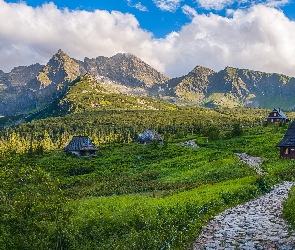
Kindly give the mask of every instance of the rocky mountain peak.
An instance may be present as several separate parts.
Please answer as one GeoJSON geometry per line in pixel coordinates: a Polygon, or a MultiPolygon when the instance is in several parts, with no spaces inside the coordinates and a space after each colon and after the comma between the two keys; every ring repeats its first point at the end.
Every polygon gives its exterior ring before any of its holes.
{"type": "Polygon", "coordinates": [[[158,83],[162,83],[167,82],[168,78],[137,57],[131,54],[125,53],[120,53],[108,58],[109,57],[100,56],[96,58],[88,59],[90,58],[85,58],[83,63],[80,63],[86,71],[98,78],[103,76],[116,83],[129,87],[140,87],[149,88],[158,83]]]}
{"type": "Polygon", "coordinates": [[[56,54],[56,55],[65,56],[69,56],[67,54],[60,49],[59,49],[56,54]]]}
{"type": "Polygon", "coordinates": [[[80,76],[79,65],[65,53],[61,50],[57,50],[59,51],[51,58],[47,64],[43,69],[37,76],[35,80],[31,82],[31,86],[38,89],[42,89],[52,85],[58,86],[59,89],[67,86],[70,82],[74,80],[79,76],[80,76]]]}
{"type": "Polygon", "coordinates": [[[211,69],[201,66],[197,65],[199,66],[197,66],[190,72],[189,73],[187,76],[197,77],[198,78],[203,77],[207,77],[207,76],[212,74],[216,72],[215,71],[211,69]]]}

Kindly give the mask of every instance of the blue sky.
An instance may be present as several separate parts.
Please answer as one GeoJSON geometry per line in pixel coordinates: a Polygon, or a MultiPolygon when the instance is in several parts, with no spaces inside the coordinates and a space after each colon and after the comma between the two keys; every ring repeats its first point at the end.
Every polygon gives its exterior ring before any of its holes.
{"type": "Polygon", "coordinates": [[[205,66],[217,71],[229,66],[271,72],[276,72],[294,76],[295,59],[295,5],[293,0],[244,0],[240,1],[230,0],[124,0],[45,1],[39,0],[16,1],[0,0],[0,70],[7,72],[16,66],[27,65],[37,62],[45,64],[59,48],[70,56],[81,60],[85,57],[111,56],[117,53],[131,53],[137,56],[169,77],[180,76],[186,74],[198,65],[205,66]]]}

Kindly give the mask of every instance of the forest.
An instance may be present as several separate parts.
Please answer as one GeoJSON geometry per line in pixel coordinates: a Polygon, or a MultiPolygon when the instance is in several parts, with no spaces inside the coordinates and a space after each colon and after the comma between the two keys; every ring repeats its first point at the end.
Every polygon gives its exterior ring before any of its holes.
{"type": "MultiPolygon", "coordinates": [[[[253,198],[268,191],[272,185],[285,180],[294,180],[295,176],[294,160],[279,158],[279,149],[275,146],[283,137],[290,123],[269,124],[264,121],[270,110],[254,108],[237,108],[233,109],[180,106],[172,110],[90,110],[38,119],[12,126],[8,119],[0,118],[0,147],[0,249],[172,249],[189,249],[203,226],[213,216],[228,208],[253,198]],[[75,135],[87,135],[99,149],[96,157],[84,158],[64,153],[63,149],[75,135]],[[146,129],[153,129],[165,139],[162,145],[155,143],[145,146],[137,144],[134,139],[146,129]],[[262,168],[267,174],[259,175],[235,155],[238,151],[263,158],[262,168]],[[200,146],[196,148],[183,146],[179,143],[193,139],[200,146]]],[[[293,189],[284,205],[284,215],[295,227],[294,214],[295,194],[293,189]]],[[[289,112],[288,117],[295,119],[295,113],[289,112]]]]}

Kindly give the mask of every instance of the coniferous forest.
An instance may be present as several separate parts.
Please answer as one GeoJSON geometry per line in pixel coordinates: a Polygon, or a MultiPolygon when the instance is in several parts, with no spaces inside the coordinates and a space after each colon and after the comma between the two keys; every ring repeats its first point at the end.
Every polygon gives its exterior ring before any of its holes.
{"type": "MultiPolygon", "coordinates": [[[[295,168],[293,159],[279,159],[279,149],[275,146],[283,137],[290,123],[266,124],[265,119],[270,110],[254,108],[218,108],[212,109],[201,107],[175,106],[172,108],[157,110],[84,110],[56,116],[40,117],[16,125],[11,119],[0,118],[0,147],[0,249],[179,249],[189,249],[201,228],[213,216],[228,208],[258,196],[268,191],[272,185],[285,180],[295,180],[295,168]],[[84,158],[64,153],[63,149],[75,135],[87,135],[99,149],[96,157],[84,158]],[[153,129],[164,138],[163,144],[153,143],[146,146],[136,144],[135,139],[146,129],[153,129]],[[245,163],[241,162],[235,153],[245,153],[263,158],[262,168],[267,174],[258,174],[245,163]],[[180,143],[194,139],[198,147],[185,146],[180,143]]],[[[294,189],[284,206],[284,216],[295,226],[294,189]]],[[[295,114],[289,111],[288,116],[294,120],[295,114]]]]}

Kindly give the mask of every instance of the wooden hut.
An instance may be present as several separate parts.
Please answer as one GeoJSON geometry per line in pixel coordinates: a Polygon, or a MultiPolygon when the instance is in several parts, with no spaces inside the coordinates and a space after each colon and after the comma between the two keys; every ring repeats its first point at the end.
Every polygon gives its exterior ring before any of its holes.
{"type": "Polygon", "coordinates": [[[138,138],[137,137],[136,142],[140,144],[144,144],[144,145],[152,143],[153,140],[157,140],[158,142],[158,143],[162,144],[163,142],[163,138],[157,134],[154,130],[146,130],[141,134],[140,134],[138,138]]]}
{"type": "Polygon", "coordinates": [[[274,108],[270,113],[267,118],[267,122],[275,123],[282,122],[289,122],[290,120],[283,112],[280,108],[274,108]]]}
{"type": "Polygon", "coordinates": [[[275,146],[280,147],[280,157],[285,158],[291,158],[295,159],[295,122],[294,120],[286,132],[283,138],[283,139],[275,146]]]}
{"type": "Polygon", "coordinates": [[[78,156],[91,157],[95,156],[96,155],[96,151],[99,150],[91,141],[89,137],[87,136],[74,136],[68,145],[63,149],[65,153],[66,152],[69,152],[74,154],[78,156]]]}

